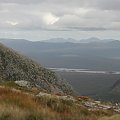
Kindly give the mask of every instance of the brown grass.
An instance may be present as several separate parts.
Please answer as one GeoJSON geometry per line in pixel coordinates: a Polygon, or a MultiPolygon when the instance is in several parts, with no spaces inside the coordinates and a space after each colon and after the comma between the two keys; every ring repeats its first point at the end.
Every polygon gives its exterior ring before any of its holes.
{"type": "Polygon", "coordinates": [[[99,116],[98,114],[93,112],[89,112],[87,109],[82,106],[79,106],[74,103],[75,102],[64,100],[59,100],[55,97],[36,97],[30,94],[24,93],[20,91],[12,90],[9,88],[4,88],[0,87],[0,120],[97,120],[98,117],[102,115],[102,114],[99,113],[99,116]]]}
{"type": "Polygon", "coordinates": [[[120,120],[120,115],[113,115],[115,116],[108,117],[104,117],[99,119],[100,120],[120,120]]]}

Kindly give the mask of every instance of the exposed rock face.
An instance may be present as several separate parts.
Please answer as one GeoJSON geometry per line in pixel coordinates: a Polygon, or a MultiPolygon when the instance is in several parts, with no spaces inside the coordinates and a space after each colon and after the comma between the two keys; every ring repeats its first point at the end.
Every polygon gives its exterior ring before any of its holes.
{"type": "Polygon", "coordinates": [[[31,87],[31,86],[30,82],[22,80],[18,81],[15,81],[16,84],[22,87],[32,88],[31,87]]]}
{"type": "Polygon", "coordinates": [[[73,91],[70,85],[59,77],[53,72],[45,68],[44,68],[40,65],[30,59],[26,58],[26,57],[19,54],[11,49],[8,48],[1,44],[0,45],[0,81],[2,82],[10,80],[17,81],[28,81],[30,83],[31,87],[36,87],[40,89],[45,90],[49,92],[60,92],[58,91],[68,94],[73,94],[73,91]]]}

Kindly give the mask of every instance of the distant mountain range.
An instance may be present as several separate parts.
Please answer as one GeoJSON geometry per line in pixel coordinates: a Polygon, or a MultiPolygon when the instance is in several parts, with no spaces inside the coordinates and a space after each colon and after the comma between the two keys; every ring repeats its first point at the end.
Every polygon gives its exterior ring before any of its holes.
{"type": "Polygon", "coordinates": [[[41,42],[45,42],[56,43],[63,43],[68,42],[75,43],[80,42],[76,40],[71,38],[66,39],[62,38],[51,38],[53,39],[44,40],[41,42]]]}
{"type": "MultiPolygon", "coordinates": [[[[80,39],[80,40],[76,40],[71,38],[64,39],[64,38],[53,38],[53,39],[44,40],[42,42],[49,42],[49,43],[65,43],[65,42],[71,42],[71,43],[91,43],[91,42],[103,42],[104,44],[105,42],[112,42],[112,41],[116,41],[115,39],[100,39],[95,37],[92,37],[87,39],[80,39]]],[[[118,40],[117,41],[118,41],[118,40]]]]}
{"type": "Polygon", "coordinates": [[[44,90],[48,92],[60,92],[66,94],[72,94],[73,92],[72,87],[66,82],[61,78],[53,72],[43,67],[37,63],[26,57],[19,54],[11,49],[8,48],[1,44],[0,45],[0,84],[1,82],[10,81],[21,81],[21,80],[29,83],[29,87],[35,87],[41,90],[44,90]]]}
{"type": "MultiPolygon", "coordinates": [[[[71,43],[91,43],[96,42],[94,43],[99,42],[97,43],[103,42],[103,43],[115,41],[119,41],[120,40],[110,39],[101,39],[94,37],[90,37],[92,38],[83,39],[75,40],[77,39],[69,38],[64,39],[66,38],[53,38],[46,40],[42,40],[38,42],[54,43],[68,43],[66,42],[71,43]]],[[[26,42],[31,42],[33,41],[29,41],[24,39],[8,39],[0,38],[0,41],[6,43],[15,42],[19,43],[17,42],[23,43],[21,42],[28,43],[26,42]]]]}
{"type": "Polygon", "coordinates": [[[7,43],[5,44],[10,44],[11,42],[14,43],[29,43],[27,42],[31,43],[29,42],[33,43],[32,42],[36,43],[37,41],[37,43],[41,42],[48,43],[104,43],[113,42],[117,41],[115,42],[120,42],[119,40],[111,39],[101,39],[94,37],[90,37],[92,38],[85,39],[75,40],[77,39],[70,38],[64,39],[66,38],[54,38],[46,40],[36,41],[31,41],[24,39],[10,39],[0,38],[0,42],[7,43]]]}

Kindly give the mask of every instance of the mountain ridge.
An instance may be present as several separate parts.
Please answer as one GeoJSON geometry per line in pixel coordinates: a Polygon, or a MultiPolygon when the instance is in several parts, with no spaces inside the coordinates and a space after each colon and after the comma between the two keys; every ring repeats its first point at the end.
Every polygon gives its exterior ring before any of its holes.
{"type": "Polygon", "coordinates": [[[30,40],[24,39],[14,39],[4,38],[0,38],[0,42],[6,43],[15,42],[24,42],[25,43],[30,42],[28,43],[32,42],[30,43],[35,42],[33,43],[38,42],[53,43],[68,43],[66,42],[71,43],[95,43],[93,42],[97,43],[96,42],[100,43],[100,42],[104,43],[109,42],[118,41],[119,43],[119,40],[115,39],[107,39],[109,38],[105,39],[101,39],[96,37],[89,37],[91,38],[82,39],[78,39],[78,40],[71,38],[54,38],[48,39],[37,41],[30,40]]]}
{"type": "Polygon", "coordinates": [[[62,92],[67,94],[71,94],[73,91],[72,92],[72,87],[66,82],[63,80],[57,75],[53,72],[48,70],[49,69],[44,68],[40,65],[32,60],[27,58],[27,57],[21,55],[16,52],[12,49],[10,49],[6,47],[2,44],[0,42],[0,77],[1,81],[18,81],[22,80],[30,82],[31,86],[37,87],[37,88],[45,90],[49,92],[62,92]]]}

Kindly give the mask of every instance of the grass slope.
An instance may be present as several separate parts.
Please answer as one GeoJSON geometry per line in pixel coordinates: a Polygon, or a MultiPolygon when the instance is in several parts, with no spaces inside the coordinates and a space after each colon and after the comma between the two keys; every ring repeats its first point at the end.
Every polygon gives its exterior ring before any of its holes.
{"type": "Polygon", "coordinates": [[[0,89],[0,120],[78,120],[96,120],[96,118],[95,114],[92,114],[84,108],[76,106],[72,101],[59,100],[55,98],[43,97],[34,97],[34,96],[30,94],[26,94],[22,92],[15,90],[11,90],[10,88],[2,87],[0,89]]]}
{"type": "Polygon", "coordinates": [[[89,111],[86,107],[82,105],[82,101],[77,101],[75,102],[71,100],[58,99],[55,94],[51,97],[47,96],[43,96],[39,97],[34,94],[36,94],[35,90],[27,90],[23,88],[20,88],[16,85],[12,83],[5,83],[4,85],[0,85],[0,120],[98,120],[98,118],[105,116],[111,116],[112,114],[111,112],[107,111],[89,111]]]}

